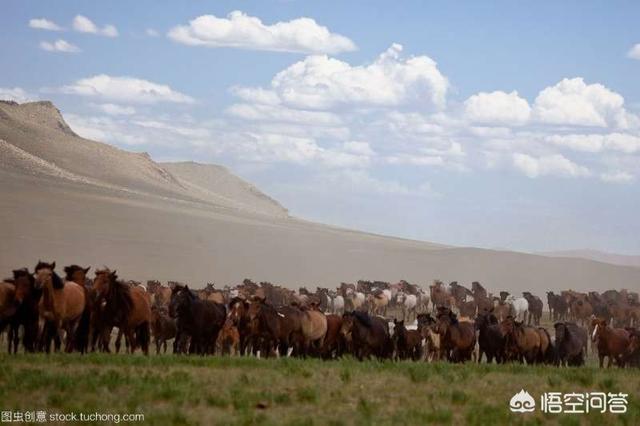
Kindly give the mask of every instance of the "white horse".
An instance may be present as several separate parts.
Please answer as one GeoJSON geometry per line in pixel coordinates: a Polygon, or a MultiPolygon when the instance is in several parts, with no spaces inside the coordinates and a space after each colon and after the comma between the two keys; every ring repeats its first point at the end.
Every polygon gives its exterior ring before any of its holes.
{"type": "Polygon", "coordinates": [[[407,294],[401,291],[397,292],[397,300],[401,307],[403,320],[406,322],[410,322],[412,314],[416,318],[417,297],[411,294],[407,294]]]}
{"type": "Polygon", "coordinates": [[[527,317],[528,309],[529,305],[527,300],[523,297],[516,298],[515,296],[511,295],[505,300],[512,306],[512,311],[516,320],[526,321],[527,317]]]}
{"type": "Polygon", "coordinates": [[[344,312],[345,302],[343,296],[339,295],[336,295],[332,302],[333,303],[332,310],[334,314],[338,315],[342,315],[344,312]]]}

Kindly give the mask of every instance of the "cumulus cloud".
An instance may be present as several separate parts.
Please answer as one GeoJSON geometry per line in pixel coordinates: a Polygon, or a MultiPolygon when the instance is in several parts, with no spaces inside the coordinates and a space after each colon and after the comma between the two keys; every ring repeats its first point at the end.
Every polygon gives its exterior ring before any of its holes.
{"type": "Polygon", "coordinates": [[[116,116],[123,115],[132,115],[136,113],[136,109],[130,106],[124,106],[116,104],[110,103],[106,103],[104,104],[92,104],[93,107],[107,114],[116,116]]]}
{"type": "Polygon", "coordinates": [[[586,84],[582,78],[573,78],[571,79],[564,79],[554,86],[548,87],[541,91],[535,100],[533,107],[533,114],[539,122],[560,125],[607,127],[614,126],[626,127],[627,114],[624,108],[624,97],[600,84],[586,84]]]}
{"type": "Polygon", "coordinates": [[[152,82],[142,79],[130,77],[118,77],[102,74],[78,80],[73,84],[61,87],[58,91],[62,93],[101,98],[118,102],[131,103],[156,103],[161,102],[184,103],[193,103],[194,99],[173,89],[169,86],[152,82]]]}
{"type": "Polygon", "coordinates": [[[29,102],[37,100],[37,96],[31,94],[19,87],[10,88],[6,88],[0,87],[0,100],[13,101],[19,103],[29,102]]]}
{"type": "Polygon", "coordinates": [[[621,171],[615,172],[605,172],[600,175],[600,179],[605,182],[614,183],[629,183],[634,181],[635,179],[633,175],[629,173],[621,171]]]}
{"type": "Polygon", "coordinates": [[[627,57],[631,58],[632,59],[640,60],[640,43],[636,44],[627,52],[627,57]]]}
{"type": "Polygon", "coordinates": [[[72,26],[74,30],[79,32],[100,35],[108,37],[118,37],[118,31],[116,27],[112,25],[108,24],[101,28],[88,18],[82,15],[77,15],[73,20],[72,26]]]}
{"type": "Polygon", "coordinates": [[[221,18],[211,15],[200,16],[190,21],[188,25],[177,26],[169,31],[168,37],[177,42],[193,46],[220,47],[233,47],[246,49],[306,53],[322,53],[335,54],[356,49],[355,44],[347,37],[330,32],[328,28],[320,25],[310,18],[300,18],[284,22],[278,22],[272,25],[265,25],[259,18],[249,16],[240,11],[233,11],[225,18],[221,18]]]}
{"type": "Polygon", "coordinates": [[[338,115],[329,112],[319,111],[310,111],[286,108],[281,106],[274,105],[244,104],[235,104],[228,108],[227,112],[232,115],[241,118],[249,120],[266,121],[289,122],[308,125],[307,124],[331,126],[341,125],[341,121],[338,115]]]}
{"type": "Polygon", "coordinates": [[[81,52],[81,49],[74,45],[62,39],[59,39],[54,42],[41,41],[40,48],[46,51],[53,52],[76,53],[81,52]]]}
{"type": "Polygon", "coordinates": [[[529,119],[531,113],[531,109],[527,101],[519,96],[517,91],[513,91],[509,93],[501,91],[495,91],[490,93],[481,92],[470,97],[464,102],[465,115],[470,120],[474,122],[486,124],[519,125],[526,123],[529,119]]]}
{"type": "Polygon", "coordinates": [[[606,150],[616,151],[630,154],[640,152],[640,137],[628,134],[620,133],[612,133],[608,134],[581,134],[559,135],[553,135],[547,138],[548,142],[577,151],[596,153],[606,150]]]}
{"type": "Polygon", "coordinates": [[[277,74],[272,80],[270,90],[243,88],[242,93],[247,97],[267,96],[273,101],[274,97],[270,92],[274,93],[281,102],[293,107],[319,109],[328,109],[346,105],[357,106],[378,106],[391,107],[414,102],[419,105],[428,105],[443,108],[446,102],[446,95],[449,85],[447,78],[438,70],[436,62],[426,56],[418,56],[401,59],[402,45],[394,44],[370,65],[354,66],[342,61],[323,55],[310,56],[290,66],[277,74]]]}
{"type": "Polygon", "coordinates": [[[580,177],[589,176],[590,172],[586,167],[578,165],[560,154],[554,154],[545,156],[535,157],[527,154],[519,153],[514,153],[512,157],[514,167],[525,175],[530,178],[535,178],[543,176],[551,176],[580,177]]]}
{"type": "Polygon", "coordinates": [[[29,27],[31,28],[44,30],[55,31],[61,31],[64,29],[58,25],[54,22],[45,18],[35,18],[29,20],[29,27]]]}

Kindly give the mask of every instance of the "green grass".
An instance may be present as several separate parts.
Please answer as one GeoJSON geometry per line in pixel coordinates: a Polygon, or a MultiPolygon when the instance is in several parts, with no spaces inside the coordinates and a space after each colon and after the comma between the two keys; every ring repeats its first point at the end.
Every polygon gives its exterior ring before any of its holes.
{"type": "Polygon", "coordinates": [[[350,358],[328,362],[312,359],[269,359],[216,357],[140,356],[92,354],[87,356],[71,354],[10,356],[0,353],[0,409],[5,410],[46,410],[50,412],[143,412],[147,424],[243,424],[340,425],[363,424],[403,425],[418,424],[598,424],[640,424],[640,371],[636,369],[558,368],[543,366],[450,364],[379,361],[358,362],[350,358]],[[545,391],[576,392],[597,390],[629,393],[629,413],[619,416],[594,414],[575,416],[567,415],[515,414],[508,411],[508,400],[522,387],[536,397],[545,391]]]}

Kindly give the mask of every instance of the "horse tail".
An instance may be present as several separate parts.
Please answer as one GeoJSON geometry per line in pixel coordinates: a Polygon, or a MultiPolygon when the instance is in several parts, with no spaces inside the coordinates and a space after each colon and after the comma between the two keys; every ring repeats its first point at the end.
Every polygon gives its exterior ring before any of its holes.
{"type": "Polygon", "coordinates": [[[91,312],[90,307],[86,305],[83,311],[77,328],[75,337],[76,347],[82,354],[88,352],[89,340],[90,322],[91,312]]]}
{"type": "Polygon", "coordinates": [[[148,322],[144,322],[138,326],[137,325],[136,332],[136,337],[137,343],[142,349],[146,356],[148,354],[148,350],[150,342],[150,327],[148,322]]]}

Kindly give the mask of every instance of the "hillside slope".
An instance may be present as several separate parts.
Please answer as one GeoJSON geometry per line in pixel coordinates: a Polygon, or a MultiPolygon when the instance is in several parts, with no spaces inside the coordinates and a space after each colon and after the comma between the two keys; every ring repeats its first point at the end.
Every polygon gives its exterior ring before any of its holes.
{"type": "Polygon", "coordinates": [[[33,267],[38,259],[55,260],[61,265],[73,263],[96,267],[107,265],[118,270],[120,276],[140,280],[153,279],[186,281],[197,287],[212,281],[222,284],[234,284],[246,277],[258,280],[267,280],[296,288],[301,285],[334,287],[342,281],[354,281],[364,278],[393,281],[403,279],[425,285],[435,279],[465,283],[478,279],[491,291],[506,289],[517,293],[529,289],[543,297],[546,289],[603,290],[609,288],[637,288],[640,282],[640,268],[608,264],[589,260],[470,248],[458,248],[337,228],[289,217],[284,208],[248,183],[232,175],[225,168],[189,163],[158,164],[145,155],[132,153],[76,136],[51,103],[42,102],[20,105],[0,101],[0,274],[9,275],[9,270],[24,266],[33,267]]]}

